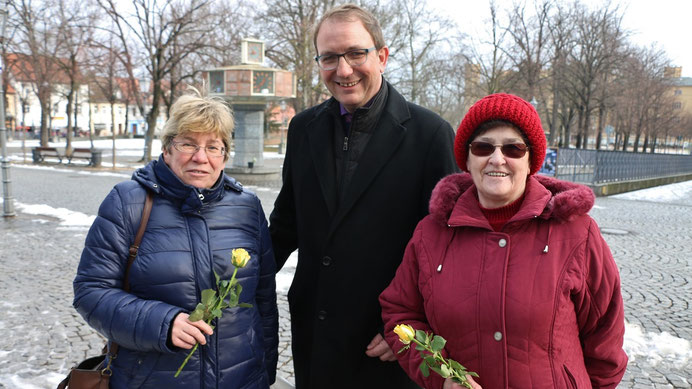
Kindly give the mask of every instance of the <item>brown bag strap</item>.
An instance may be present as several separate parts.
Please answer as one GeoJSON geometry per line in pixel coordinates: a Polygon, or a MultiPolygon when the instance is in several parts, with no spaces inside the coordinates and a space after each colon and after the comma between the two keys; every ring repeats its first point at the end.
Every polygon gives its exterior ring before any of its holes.
{"type": "Polygon", "coordinates": [[[124,278],[124,284],[123,288],[126,292],[130,292],[129,279],[129,275],[130,269],[137,255],[138,250],[146,228],[153,204],[153,193],[148,190],[143,210],[140,225],[135,237],[133,244],[129,248],[128,262],[126,268],[124,278]]]}
{"type": "MultiPolygon", "coordinates": [[[[127,292],[130,292],[129,277],[130,269],[137,255],[149,218],[153,204],[153,193],[147,190],[147,194],[142,213],[141,221],[133,243],[129,249],[128,261],[125,272],[123,289],[127,292]]],[[[117,343],[111,341],[109,353],[109,363],[107,367],[108,369],[110,366],[110,359],[114,359],[117,355],[119,347],[117,343]]]]}

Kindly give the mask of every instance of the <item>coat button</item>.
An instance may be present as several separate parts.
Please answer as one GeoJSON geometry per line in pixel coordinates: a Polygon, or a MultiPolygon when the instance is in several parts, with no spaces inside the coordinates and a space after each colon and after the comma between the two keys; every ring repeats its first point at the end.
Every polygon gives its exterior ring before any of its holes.
{"type": "Polygon", "coordinates": [[[496,341],[500,341],[502,340],[502,336],[503,336],[501,332],[497,331],[498,332],[495,332],[493,336],[496,341]]]}
{"type": "Polygon", "coordinates": [[[505,239],[500,239],[498,243],[499,245],[499,247],[504,248],[506,246],[507,242],[505,239]]]}
{"type": "Polygon", "coordinates": [[[321,309],[318,313],[318,319],[323,321],[324,320],[326,319],[327,313],[326,311],[322,310],[321,309]]]}
{"type": "Polygon", "coordinates": [[[330,266],[332,259],[328,256],[324,256],[322,260],[322,264],[325,266],[330,266]]]}

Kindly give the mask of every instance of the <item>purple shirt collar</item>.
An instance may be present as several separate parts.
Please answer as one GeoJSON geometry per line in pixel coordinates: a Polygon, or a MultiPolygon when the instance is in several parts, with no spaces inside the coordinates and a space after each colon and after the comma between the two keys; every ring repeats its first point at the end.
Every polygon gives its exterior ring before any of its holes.
{"type": "MultiPolygon", "coordinates": [[[[348,112],[344,105],[339,102],[340,112],[340,113],[345,122],[350,124],[353,118],[353,113],[348,112]]],[[[362,107],[367,108],[371,106],[377,94],[371,98],[371,99],[362,107]]]]}

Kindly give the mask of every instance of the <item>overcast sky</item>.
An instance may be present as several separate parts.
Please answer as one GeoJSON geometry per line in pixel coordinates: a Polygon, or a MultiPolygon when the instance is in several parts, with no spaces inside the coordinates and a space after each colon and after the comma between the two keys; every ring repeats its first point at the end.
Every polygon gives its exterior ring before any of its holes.
{"type": "MultiPolygon", "coordinates": [[[[648,46],[655,42],[668,54],[672,64],[683,67],[683,76],[692,77],[692,0],[613,0],[612,4],[619,4],[624,11],[623,26],[632,32],[631,41],[640,46],[648,46]]],[[[485,26],[489,18],[489,0],[454,1],[448,0],[429,0],[431,6],[440,10],[457,21],[462,26],[462,30],[469,34],[486,34],[487,30],[485,26]]],[[[495,0],[503,15],[510,9],[515,1],[511,0],[495,0]]],[[[581,0],[588,4],[598,6],[606,4],[605,0],[581,0]]],[[[533,4],[533,0],[529,0],[526,4],[533,4]]]]}

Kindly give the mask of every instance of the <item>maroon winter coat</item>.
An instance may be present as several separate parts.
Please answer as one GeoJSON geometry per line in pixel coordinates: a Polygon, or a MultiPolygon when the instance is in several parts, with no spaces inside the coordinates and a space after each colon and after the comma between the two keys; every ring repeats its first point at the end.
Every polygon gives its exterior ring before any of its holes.
{"type": "MultiPolygon", "coordinates": [[[[618,269],[595,221],[586,214],[594,204],[594,195],[588,187],[545,177],[529,177],[525,198],[520,209],[499,232],[494,232],[480,209],[470,174],[454,174],[440,181],[432,195],[429,215],[418,224],[394,279],[380,297],[387,341],[395,351],[403,347],[392,330],[396,324],[406,323],[420,330],[431,331],[447,339],[445,350],[451,358],[479,374],[478,382],[486,389],[509,388],[615,388],[625,372],[627,357],[623,350],[624,316],[618,269]]],[[[421,359],[414,347],[398,355],[400,365],[424,388],[442,388],[443,380],[435,373],[424,379],[419,369],[421,359]]]]}

